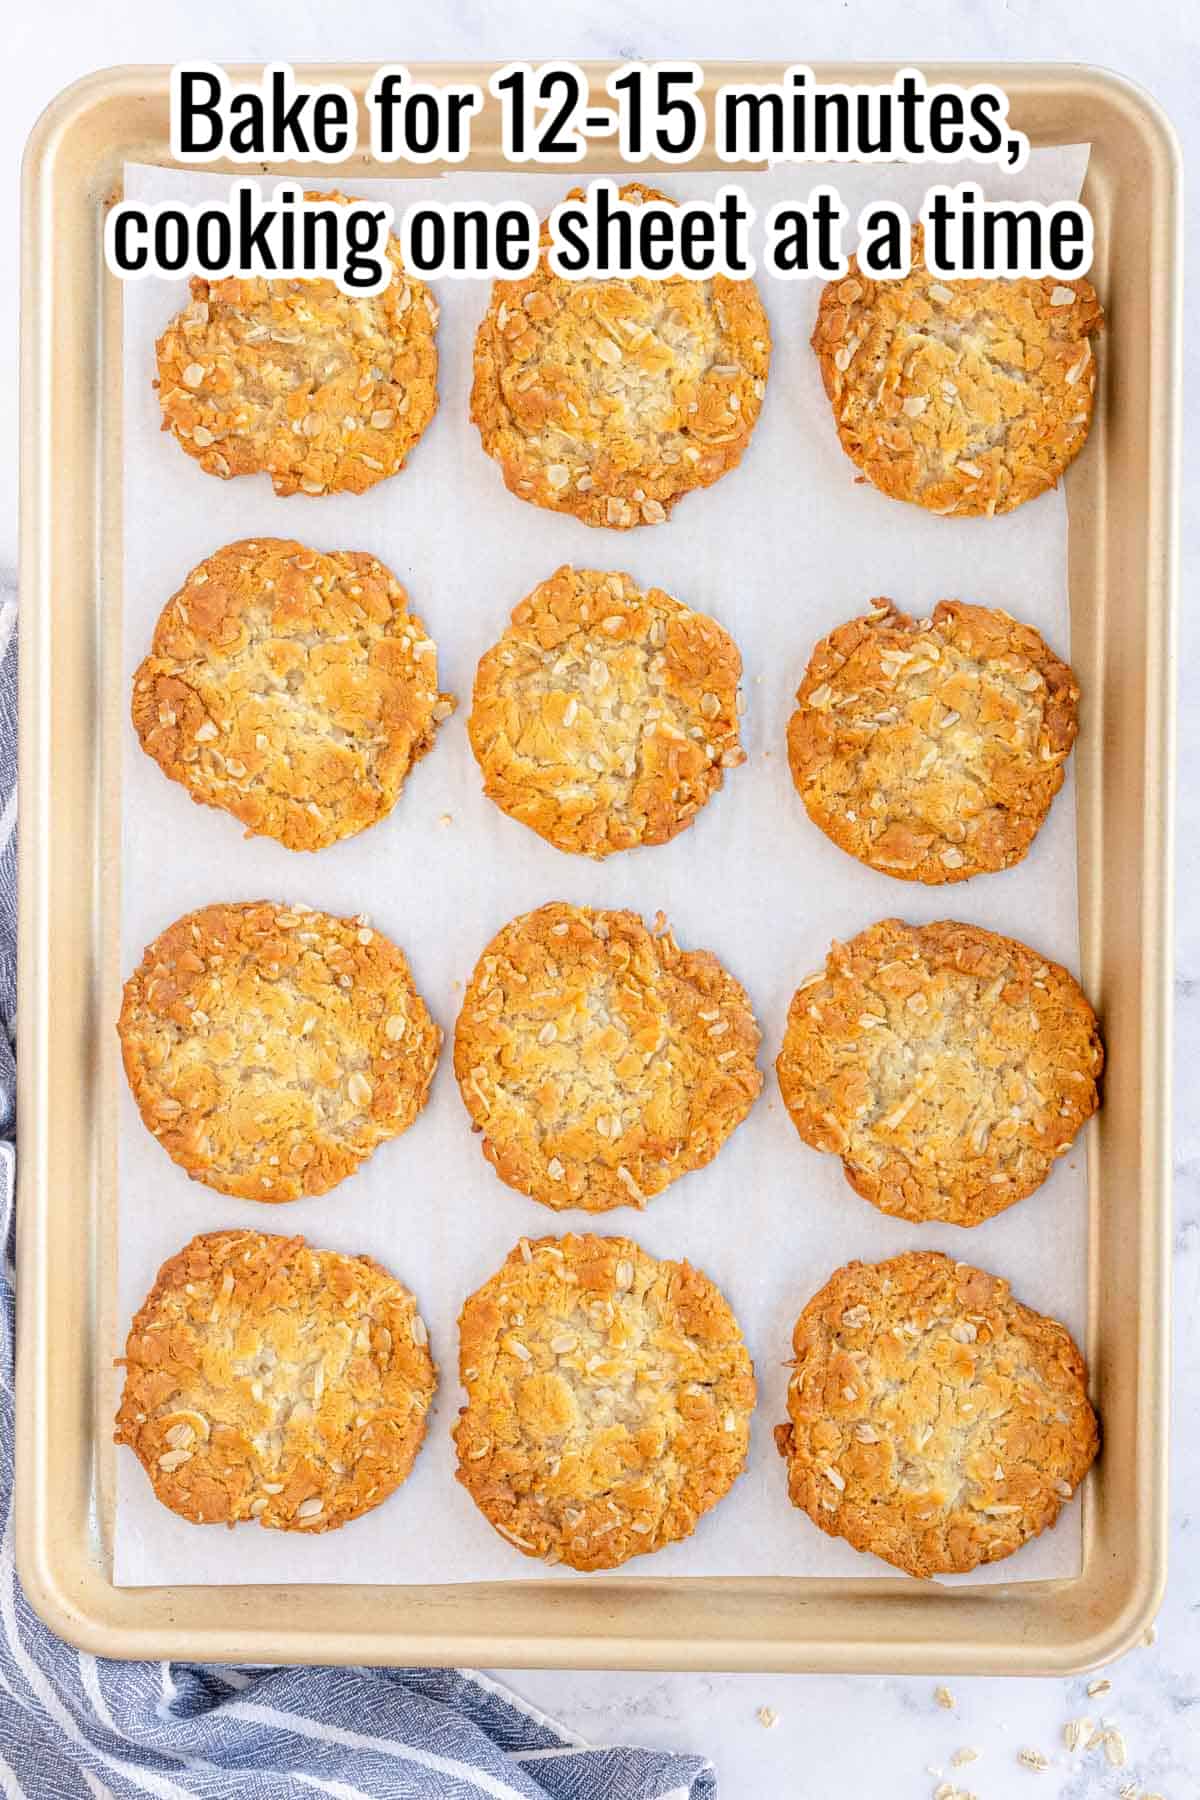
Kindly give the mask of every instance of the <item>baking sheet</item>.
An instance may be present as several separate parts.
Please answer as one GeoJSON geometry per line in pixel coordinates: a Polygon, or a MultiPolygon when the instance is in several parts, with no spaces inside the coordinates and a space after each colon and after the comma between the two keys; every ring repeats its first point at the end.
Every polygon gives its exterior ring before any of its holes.
{"type": "MultiPolygon", "coordinates": [[[[467,416],[473,333],[487,301],[482,281],[439,282],[440,411],[403,474],[362,496],[276,498],[266,477],[221,483],[203,474],[159,428],[152,342],[186,297],[185,283],[131,282],[124,290],[125,567],[122,686],[126,692],[161,607],[196,561],[237,536],[275,535],[374,552],[395,570],[438,645],[440,681],[461,703],[389,818],[364,835],[310,857],[242,836],[235,820],[190,802],[126,736],[122,773],[122,964],[128,971],[148,941],[178,914],[209,901],[271,897],[369,917],[407,950],[418,985],[448,1037],[429,1105],[415,1126],[329,1195],[276,1209],[228,1198],[187,1180],[143,1128],[127,1092],[120,1093],[119,1297],[124,1318],[137,1307],[161,1262],[196,1232],[235,1225],[305,1234],[316,1245],[377,1256],[416,1292],[442,1375],[426,1442],[410,1481],[385,1506],[338,1533],[317,1537],[193,1528],[159,1506],[133,1456],[119,1455],[114,1555],[116,1585],[579,1579],[521,1557],[497,1537],[453,1479],[458,1307],[520,1237],[570,1229],[630,1234],[655,1255],[687,1257],[716,1279],[738,1314],[759,1373],[759,1400],[748,1471],[688,1542],[625,1566],[623,1577],[892,1574],[818,1531],[790,1506],[770,1427],[785,1416],[786,1364],[796,1312],[836,1266],[854,1256],[875,1260],[909,1247],[939,1248],[1008,1276],[1022,1300],[1085,1329],[1087,1169],[1081,1141],[1036,1194],[973,1232],[889,1220],[852,1194],[837,1162],[802,1145],[779,1100],[771,1067],[794,986],[822,961],[828,942],[893,913],[921,922],[950,915],[1022,937],[1069,967],[1077,967],[1074,804],[1071,775],[1024,864],[941,891],[887,879],[844,857],[809,823],[788,775],[783,736],[794,690],[815,639],[883,592],[917,614],[949,595],[1007,608],[1069,652],[1065,502],[1058,492],[993,521],[934,518],[861,486],[838,447],[808,340],[820,284],[762,280],[775,348],[763,413],[742,466],[712,489],[681,500],[671,523],[626,534],[592,529],[509,496],[467,416]],[[641,1212],[555,1215],[502,1185],[483,1160],[452,1077],[449,1043],[463,985],[487,940],[507,918],[550,899],[666,913],[684,947],[710,947],[748,988],[763,1030],[764,1095],[709,1168],[682,1178],[641,1212]],[[523,594],[562,562],[624,570],[721,619],[740,644],[746,671],[745,765],[673,844],[592,863],[557,852],[486,802],[464,730],[475,663],[523,594]]],[[[465,173],[439,181],[354,183],[389,200],[524,197],[545,212],[566,186],[560,177],[465,173]]],[[[1088,154],[1078,146],[1036,152],[1017,176],[987,172],[988,194],[1047,200],[1077,198],[1088,154]]],[[[1010,1582],[1079,1573],[1079,1501],[1051,1533],[973,1581],[1010,1582]]],[[[869,197],[919,205],[929,170],[843,167],[836,183],[853,216],[869,197]]],[[[212,200],[226,177],[127,165],[125,197],[139,202],[212,200]]],[[[774,200],[804,198],[820,171],[786,169],[742,177],[760,216],[774,200]]],[[[682,199],[711,195],[722,175],[676,174],[663,184],[682,199]]],[[[966,167],[936,172],[939,181],[979,176],[966,167]]]]}

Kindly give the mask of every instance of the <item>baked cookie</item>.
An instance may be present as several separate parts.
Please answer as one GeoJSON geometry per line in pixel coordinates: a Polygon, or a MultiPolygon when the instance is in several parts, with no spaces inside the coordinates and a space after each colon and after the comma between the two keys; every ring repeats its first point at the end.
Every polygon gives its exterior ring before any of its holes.
{"type": "Polygon", "coordinates": [[[789,1498],[823,1530],[918,1577],[965,1572],[1004,1558],[1054,1523],[1092,1464],[1098,1449],[1097,1421],[1088,1400],[1085,1361],[1065,1327],[1012,1299],[1008,1282],[935,1252],[912,1251],[876,1265],[853,1262],[837,1271],[798,1317],[788,1395],[789,1423],[776,1427],[776,1445],[787,1461],[789,1498]]]}
{"type": "Polygon", "coordinates": [[[815,647],[787,731],[791,774],[811,819],[841,848],[878,871],[936,885],[1011,866],[1025,855],[1058,792],[1076,735],[1079,691],[1070,668],[1053,654],[1037,631],[1002,612],[955,601],[939,601],[930,620],[914,621],[880,598],[869,613],[839,627],[815,647]]]}
{"type": "Polygon", "coordinates": [[[506,1184],[552,1208],[601,1211],[622,1205],[642,1206],[679,1176],[706,1165],[749,1111],[763,1084],[755,1059],[761,1037],[747,994],[708,951],[681,951],[662,919],[653,934],[634,912],[593,910],[556,901],[512,920],[489,942],[467,986],[455,1033],[454,1069],[475,1129],[483,1133],[483,1153],[506,1184]]]}
{"type": "Polygon", "coordinates": [[[442,1037],[414,986],[404,953],[362,918],[338,918],[311,908],[260,902],[210,905],[176,920],[148,948],[126,984],[118,1029],[128,1082],[147,1128],[188,1175],[225,1194],[275,1203],[324,1193],[348,1176],[383,1142],[404,1133],[425,1105],[442,1037]]]}
{"type": "Polygon", "coordinates": [[[812,340],[843,448],[864,475],[884,493],[941,514],[1002,514],[1053,487],[1087,439],[1097,374],[1092,340],[1102,329],[1104,313],[1088,280],[1021,279],[943,280],[925,269],[922,227],[914,227],[911,272],[907,277],[876,282],[863,274],[852,257],[847,276],[824,287],[812,340]]]}
{"type": "Polygon", "coordinates": [[[667,842],[683,830],[722,782],[724,769],[742,764],[738,711],[741,662],[737,647],[721,626],[657,589],[639,590],[628,575],[562,567],[514,609],[510,626],[479,662],[468,732],[489,799],[560,849],[602,858],[617,850],[667,842]]]}
{"type": "Polygon", "coordinates": [[[319,1532],[337,1528],[382,1503],[408,1476],[420,1447],[436,1382],[427,1331],[413,1297],[391,1273],[370,1258],[310,1249],[302,1239],[234,1229],[198,1236],[165,1263],[131,1325],[124,1358],[125,1382],[114,1439],[134,1450],[161,1502],[193,1524],[233,1524],[248,1520],[279,1530],[319,1532]]]}
{"type": "Polygon", "coordinates": [[[745,1466],[755,1394],[754,1368],[731,1308],[711,1280],[685,1262],[656,1261],[629,1239],[572,1235],[519,1242],[499,1271],[466,1301],[460,1317],[460,1378],[468,1396],[454,1432],[458,1455],[457,1477],[494,1529],[524,1554],[585,1571],[609,1569],[690,1535],[701,1517],[723,1498],[745,1466]]]}
{"type": "MultiPolygon", "coordinates": [[[[666,278],[572,280],[555,275],[548,262],[549,227],[542,225],[542,255],[533,275],[494,284],[489,309],[476,334],[471,411],[487,453],[497,461],[509,491],[544,508],[572,514],[589,525],[623,528],[663,522],[682,494],[713,483],[739,463],[760,412],[772,346],[767,318],[753,280],[666,278]]],[[[621,199],[634,204],[668,201],[668,197],[638,182],[621,187],[621,199]]]]}
{"type": "MultiPolygon", "coordinates": [[[[376,295],[348,295],[327,279],[191,278],[191,303],[171,320],[157,343],[157,380],[163,425],[207,473],[223,478],[267,472],[278,495],[362,492],[401,470],[437,407],[437,307],[425,283],[404,273],[398,240],[390,235],[386,247],[393,274],[387,287],[376,295]]],[[[344,195],[308,193],[306,199],[348,203],[344,195]]]]}
{"type": "Polygon", "coordinates": [[[971,925],[945,921],[920,927],[890,918],[831,948],[823,971],[809,978],[794,995],[776,1068],[782,1097],[804,1142],[841,1156],[849,1185],[881,1211],[914,1220],[978,1225],[1039,1187],[1096,1107],[1103,1053],[1095,1014],[1071,974],[1017,941],[971,925]]]}
{"type": "Polygon", "coordinates": [[[292,540],[265,538],[230,543],[197,566],[160,614],[151,651],[133,677],[132,720],[143,749],[198,802],[229,812],[253,834],[269,835],[293,850],[315,850],[355,834],[390,813],[413,764],[431,750],[438,724],[453,710],[454,697],[438,692],[436,647],[419,618],[408,612],[406,592],[389,569],[365,552],[319,552],[292,540]]]}

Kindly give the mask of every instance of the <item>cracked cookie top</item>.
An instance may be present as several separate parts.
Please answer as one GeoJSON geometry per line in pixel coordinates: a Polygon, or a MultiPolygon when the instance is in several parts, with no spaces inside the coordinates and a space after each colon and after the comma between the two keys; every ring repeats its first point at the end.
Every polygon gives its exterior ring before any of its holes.
{"type": "MultiPolygon", "coordinates": [[[[766,384],[771,344],[768,322],[754,282],[715,275],[708,281],[682,277],[573,280],[555,275],[548,262],[549,228],[543,224],[539,265],[530,276],[496,283],[475,343],[471,413],[487,453],[497,461],[509,491],[544,508],[572,514],[587,524],[622,529],[664,522],[680,495],[715,482],[739,463],[758,417],[766,384]]],[[[637,182],[621,188],[621,200],[636,204],[669,198],[637,182]]]]}
{"type": "Polygon", "coordinates": [[[746,1460],[755,1392],[753,1365],[728,1302],[708,1278],[685,1262],[656,1261],[630,1239],[570,1235],[520,1242],[497,1273],[466,1301],[460,1319],[460,1377],[468,1395],[454,1433],[458,1454],[458,1478],[494,1529],[524,1554],[585,1571],[611,1568],[687,1536],[733,1485],[746,1460]]]}
{"type": "Polygon", "coordinates": [[[1093,340],[1102,329],[1103,311],[1091,282],[1030,279],[943,280],[925,267],[922,227],[913,233],[911,274],[898,280],[874,281],[851,258],[847,276],[824,287],[812,339],[843,450],[880,491],[940,514],[1002,514],[1050,489],[1083,446],[1091,421],[1096,380],[1093,340]]]}
{"type": "Polygon", "coordinates": [[[1058,792],[1077,731],[1078,686],[1069,667],[1054,655],[1036,630],[999,611],[952,601],[940,601],[930,619],[914,621],[880,598],[867,615],[850,621],[816,644],[787,731],[792,776],[811,819],[842,849],[884,873],[933,885],[1011,866],[1025,855],[1058,792]]]}
{"type": "Polygon", "coordinates": [[[763,1084],[755,1058],[761,1037],[746,992],[708,951],[681,951],[664,924],[653,934],[634,912],[592,910],[557,901],[510,921],[488,944],[467,986],[455,1033],[454,1066],[462,1095],[487,1157],[504,1183],[554,1209],[606,1210],[621,1205],[641,1206],[680,1176],[707,1164],[749,1111],[763,1084]]]}
{"type": "Polygon", "coordinates": [[[158,618],[152,649],[133,677],[132,719],[142,746],[196,801],[231,813],[253,834],[271,835],[290,849],[315,850],[361,831],[392,811],[411,766],[431,749],[438,724],[453,710],[453,697],[437,691],[437,649],[392,572],[371,555],[350,551],[322,553],[291,540],[265,538],[231,543],[198,564],[158,618]]]}
{"type": "Polygon", "coordinates": [[[404,953],[362,918],[338,918],[311,908],[260,902],[211,905],[177,919],[148,948],[126,984],[118,1028],[126,1074],[145,1125],[187,1174],[226,1194],[276,1203],[324,1193],[353,1172],[380,1144],[405,1132],[426,1103],[441,1037],[413,983],[404,953]]]}
{"type": "Polygon", "coordinates": [[[690,824],[730,768],[746,760],[739,739],[738,709],[741,662],[737,647],[720,625],[655,588],[642,592],[627,574],[562,567],[515,608],[509,627],[479,662],[468,734],[491,800],[560,849],[602,858],[615,851],[667,842],[690,824]]]}
{"type": "Polygon", "coordinates": [[[876,1265],[853,1262],[838,1271],[804,1308],[795,1327],[787,1423],[776,1428],[776,1444],[787,1461],[789,1497],[823,1530],[918,1577],[964,1572],[1005,1557],[1055,1522],[1098,1453],[1098,1427],[1088,1399],[1085,1361],[1065,1327],[1012,1299],[1007,1282],[935,1252],[913,1251],[876,1265]]]}
{"type": "Polygon", "coordinates": [[[303,1239],[236,1230],[199,1235],[164,1264],[130,1327],[124,1358],[125,1383],[114,1436],[137,1454],[161,1503],[194,1524],[231,1524],[249,1520],[273,1529],[314,1533],[335,1529],[380,1504],[407,1478],[420,1447],[436,1382],[427,1331],[413,1297],[393,1275],[370,1258],[308,1248],[303,1239]]]}
{"type": "Polygon", "coordinates": [[[1096,1107],[1103,1053],[1095,1014],[1072,975],[1017,941],[971,925],[945,921],[919,927],[890,918],[829,951],[824,970],[810,977],[794,994],[776,1068],[782,1097],[804,1142],[840,1156],[851,1187],[883,1212],[914,1220],[976,1225],[1037,1189],[1096,1107]]]}
{"type": "MultiPolygon", "coordinates": [[[[275,278],[191,279],[191,303],[170,321],[157,343],[157,384],[164,428],[207,473],[223,478],[266,472],[278,495],[363,492],[402,469],[437,408],[437,307],[425,283],[404,273],[398,240],[389,234],[386,251],[393,275],[383,291],[369,296],[344,293],[332,280],[275,278]]],[[[305,199],[346,204],[344,195],[307,193],[305,199]]]]}

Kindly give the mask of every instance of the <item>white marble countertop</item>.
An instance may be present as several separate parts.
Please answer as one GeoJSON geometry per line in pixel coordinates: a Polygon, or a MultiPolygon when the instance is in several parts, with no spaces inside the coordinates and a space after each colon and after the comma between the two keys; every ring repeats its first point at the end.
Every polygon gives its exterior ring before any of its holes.
{"type": "MultiPolygon", "coordinates": [[[[1200,1793],[1200,1436],[1193,1421],[1200,1394],[1200,1120],[1193,1075],[1200,1058],[1200,718],[1189,672],[1183,687],[1180,740],[1176,1319],[1176,1419],[1170,1584],[1154,1641],[1108,1670],[1112,1691],[1088,1698],[1084,1681],[953,1681],[953,1709],[938,1704],[934,1679],[527,1673],[506,1678],[525,1696],[593,1741],[635,1741],[700,1751],[714,1759],[728,1800],[927,1800],[943,1779],[988,1800],[1095,1800],[1124,1793],[1192,1800],[1200,1793]],[[1071,1759],[1062,1747],[1063,1722],[1082,1713],[1117,1724],[1128,1742],[1128,1767],[1111,1769],[1100,1751],[1071,1759]],[[1051,1757],[1050,1769],[1036,1774],[1017,1761],[1023,1747],[1051,1757]],[[969,1746],[980,1753],[970,1765],[952,1766],[953,1753],[969,1746]],[[758,1720],[761,1707],[779,1716],[769,1728],[758,1720]]],[[[775,0],[691,0],[687,8],[637,0],[562,0],[553,8],[523,0],[489,8],[467,0],[412,11],[377,0],[342,8],[267,0],[132,0],[108,9],[84,0],[52,0],[50,5],[15,8],[8,27],[9,102],[0,116],[4,212],[16,243],[19,156],[39,110],[61,87],[92,69],[119,63],[171,63],[190,55],[226,62],[543,57],[853,58],[895,60],[1065,60],[1102,64],[1144,84],[1165,107],[1182,135],[1189,172],[1200,160],[1200,41],[1194,0],[1092,0],[872,0],[812,0],[803,8],[782,9],[775,0]]],[[[1200,563],[1200,429],[1186,423],[1182,670],[1200,653],[1200,623],[1189,590],[1200,563]]],[[[16,268],[0,292],[4,318],[0,416],[10,473],[16,469],[16,268]]],[[[16,485],[13,473],[0,502],[0,592],[16,587],[16,485]]],[[[1187,350],[1189,391],[1197,394],[1197,339],[1187,350]]]]}

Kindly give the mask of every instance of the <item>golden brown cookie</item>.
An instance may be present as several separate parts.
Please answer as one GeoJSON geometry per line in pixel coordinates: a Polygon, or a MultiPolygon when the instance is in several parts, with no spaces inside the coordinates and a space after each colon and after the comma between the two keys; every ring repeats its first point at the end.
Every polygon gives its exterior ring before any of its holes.
{"type": "Polygon", "coordinates": [[[723,771],[746,760],[739,739],[738,705],[741,662],[737,647],[721,626],[657,589],[639,590],[628,575],[563,567],[515,607],[510,626],[479,662],[468,734],[491,800],[561,850],[602,858],[618,850],[667,842],[685,828],[723,780],[723,771]]]}
{"type": "Polygon", "coordinates": [[[592,910],[557,901],[511,920],[488,944],[468,984],[455,1033],[454,1070],[485,1155],[504,1182],[552,1208],[596,1211],[645,1202],[683,1174],[706,1165],[749,1111],[763,1084],[755,1059],[761,1036],[746,993],[709,951],[681,951],[663,921],[652,934],[634,912],[592,910]]]}
{"type": "MultiPolygon", "coordinates": [[[[740,462],[761,409],[771,350],[769,325],[754,282],[717,275],[707,281],[676,277],[666,279],[574,280],[555,275],[548,262],[549,228],[542,225],[543,254],[533,275],[494,284],[489,309],[476,334],[471,411],[487,453],[497,461],[509,491],[544,508],[573,514],[587,524],[622,529],[663,522],[681,495],[716,481],[740,462]]],[[[621,198],[635,204],[669,198],[638,182],[621,187],[621,198]]]]}
{"type": "Polygon", "coordinates": [[[421,1444],[436,1381],[426,1327],[407,1288],[372,1258],[311,1249],[302,1239],[232,1229],[198,1236],[164,1264],[130,1328],[123,1364],[126,1374],[114,1440],[134,1450],[162,1503],[194,1524],[231,1524],[251,1520],[273,1529],[318,1532],[335,1529],[379,1505],[408,1477],[421,1444]]]}
{"type": "Polygon", "coordinates": [[[656,1261],[629,1239],[570,1235],[519,1242],[500,1270],[466,1301],[460,1317],[460,1378],[469,1397],[454,1431],[460,1481],[494,1529],[524,1554],[585,1571],[611,1568],[692,1534],[700,1518],[723,1498],[745,1466],[755,1394],[754,1368],[731,1308],[711,1280],[685,1262],[656,1261]]]}
{"type": "Polygon", "coordinates": [[[1098,1428],[1088,1397],[1085,1361],[1065,1327],[1012,1299],[1008,1282],[935,1252],[912,1251],[876,1265],[853,1262],[838,1270],[801,1312],[793,1338],[794,1360],[787,1398],[790,1423],[776,1427],[776,1444],[787,1461],[789,1497],[822,1530],[919,1577],[965,1572],[1005,1557],[1054,1523],[1098,1453],[1098,1428]]]}
{"type": "Polygon", "coordinates": [[[226,1194],[276,1203],[324,1193],[354,1172],[380,1144],[405,1132],[425,1105],[442,1037],[415,988],[403,952],[361,918],[338,918],[311,908],[259,902],[211,905],[177,919],[151,944],[126,984],[118,1028],[126,1073],[145,1125],[187,1174],[226,1194]]]}
{"type": "Polygon", "coordinates": [[[133,677],[132,720],[143,748],[195,801],[227,811],[247,826],[247,835],[271,835],[290,849],[315,850],[361,831],[392,811],[410,768],[432,748],[438,723],[453,710],[454,698],[438,692],[436,647],[419,618],[408,612],[406,591],[384,564],[361,552],[321,553],[292,540],[265,538],[228,544],[197,566],[160,614],[151,650],[133,677]]]}
{"type": "Polygon", "coordinates": [[[812,340],[844,451],[870,481],[884,493],[943,515],[1004,513],[1053,487],[1086,440],[1093,408],[1096,368],[1092,339],[1102,330],[1103,312],[1091,282],[1023,279],[943,280],[925,269],[922,227],[914,227],[911,274],[879,282],[864,275],[853,257],[846,277],[824,288],[812,340]]]}
{"type": "MultiPolygon", "coordinates": [[[[223,478],[267,472],[278,495],[362,492],[401,470],[437,407],[436,302],[423,282],[404,273],[398,240],[390,235],[386,247],[393,274],[387,287],[376,295],[349,295],[326,279],[191,278],[191,304],[173,318],[157,342],[157,383],[164,426],[207,473],[223,478]]],[[[305,198],[347,203],[343,194],[309,194],[305,198]]]]}
{"type": "Polygon", "coordinates": [[[1017,941],[970,925],[946,921],[918,927],[890,918],[831,948],[823,971],[809,978],[794,995],[776,1068],[782,1097],[804,1142],[841,1156],[849,1185],[886,1214],[971,1226],[998,1213],[1038,1188],[1096,1107],[1103,1054],[1095,1013],[1069,972],[1017,941]]]}
{"type": "Polygon", "coordinates": [[[792,777],[810,816],[834,843],[866,864],[898,878],[938,884],[1008,867],[1024,857],[1058,792],[1077,731],[1078,688],[1070,668],[1056,657],[1036,630],[1002,612],[951,600],[938,602],[931,619],[914,621],[880,598],[868,614],[844,624],[815,646],[787,732],[792,777]]]}

